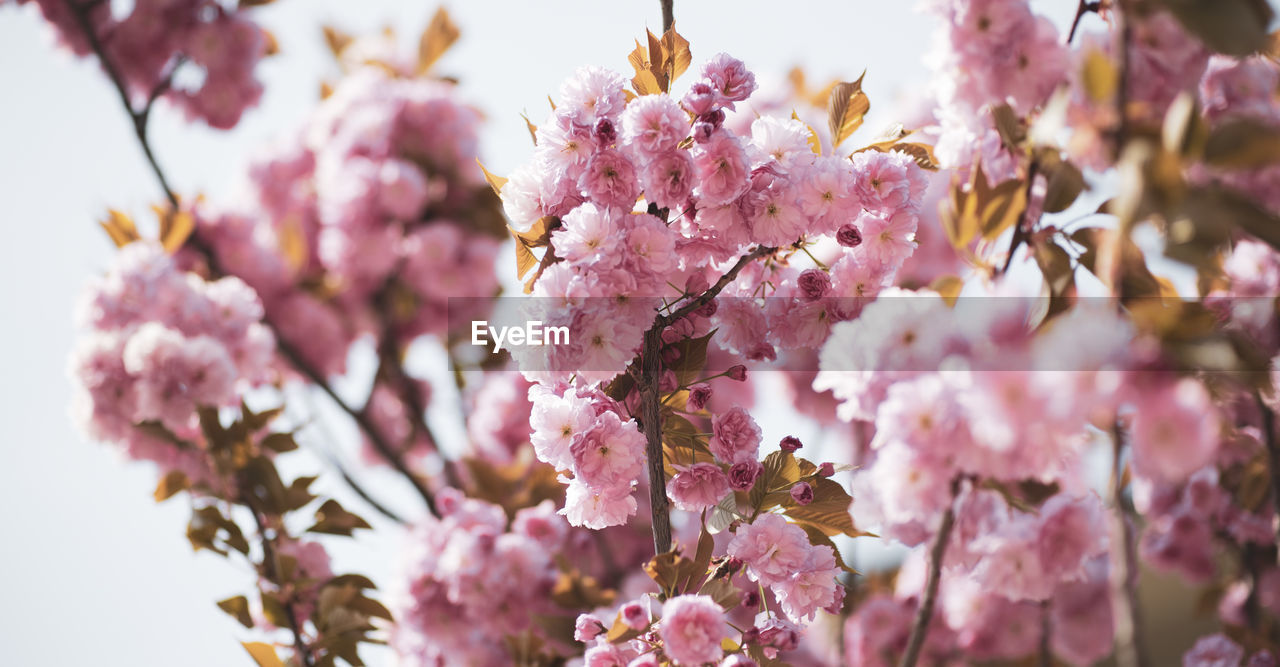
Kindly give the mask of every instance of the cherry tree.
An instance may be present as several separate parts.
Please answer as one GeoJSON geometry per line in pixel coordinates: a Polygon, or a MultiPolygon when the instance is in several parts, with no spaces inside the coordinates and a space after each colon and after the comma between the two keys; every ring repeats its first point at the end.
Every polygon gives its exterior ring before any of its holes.
{"type": "Polygon", "coordinates": [[[877,63],[839,63],[859,76],[815,86],[794,69],[784,90],[759,90],[756,75],[781,63],[747,63],[678,32],[671,0],[660,3],[663,28],[619,49],[624,72],[589,65],[567,74],[544,119],[525,118],[532,142],[526,162],[504,177],[481,166],[480,112],[466,103],[466,87],[432,67],[461,33],[444,9],[437,10],[411,56],[390,37],[324,33],[342,72],[306,120],[253,158],[239,196],[220,201],[172,189],[146,129],[161,104],[217,129],[231,129],[262,95],[253,71],[263,57],[286,57],[253,18],[256,2],[146,1],[121,12],[103,0],[34,0],[67,51],[96,60],[117,91],[162,194],[152,224],[112,209],[101,224],[120,250],[76,310],[82,336],[71,357],[76,419],[90,437],[157,467],[156,500],[187,499],[191,546],[249,564],[257,579],[217,605],[245,626],[245,648],[260,666],[360,664],[363,645],[385,642],[402,665],[896,665],[989,663],[1150,664],[1136,587],[1139,567],[1170,571],[1205,589],[1223,630],[1195,641],[1184,665],[1272,665],[1280,648],[1280,463],[1272,360],[1280,353],[1275,296],[1280,288],[1280,67],[1269,6],[1257,1],[1081,0],[1066,34],[1022,0],[926,0],[938,27],[925,49],[930,92],[894,110],[899,122],[877,136],[862,128],[877,63]],[[406,544],[395,582],[334,571],[326,541],[361,536],[372,524],[311,485],[333,476],[369,511],[405,526],[406,544]],[[308,395],[320,393],[356,427],[368,466],[386,467],[411,485],[422,507],[404,516],[305,431],[308,395]],[[442,391],[463,396],[466,446],[447,448],[427,411],[442,391]],[[477,346],[478,324],[507,318],[568,333],[535,345],[524,335],[477,346]],[[859,573],[852,560],[856,540],[908,546],[893,568],[859,573]],[[375,360],[361,402],[336,389],[360,350],[375,360]],[[449,360],[454,382],[431,382],[411,361],[425,352],[449,360]],[[796,419],[818,424],[822,442],[802,442],[796,419]],[[514,255],[518,283],[504,286],[499,269],[514,255]]]}

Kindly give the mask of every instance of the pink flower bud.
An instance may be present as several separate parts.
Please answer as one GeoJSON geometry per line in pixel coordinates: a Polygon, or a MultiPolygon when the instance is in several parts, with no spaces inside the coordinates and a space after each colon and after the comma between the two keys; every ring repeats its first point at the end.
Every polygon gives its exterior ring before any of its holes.
{"type": "Polygon", "coordinates": [[[710,399],[712,395],[712,389],[707,383],[699,383],[690,387],[686,405],[686,409],[692,412],[696,412],[702,410],[710,399]]]}
{"type": "Polygon", "coordinates": [[[854,224],[845,224],[837,231],[836,238],[838,243],[842,246],[852,248],[861,245],[863,239],[860,231],[854,224]]]}
{"type": "Polygon", "coordinates": [[[743,365],[740,364],[730,367],[726,373],[727,378],[737,381],[745,381],[747,374],[747,368],[743,365]]]}
{"type": "Polygon", "coordinates": [[[743,491],[750,490],[763,470],[763,466],[757,461],[742,461],[733,465],[729,471],[730,487],[736,490],[743,491]]]}
{"type": "Polygon", "coordinates": [[[583,642],[590,641],[603,632],[605,628],[602,622],[592,615],[583,613],[579,615],[576,620],[574,637],[576,641],[583,642]]]}
{"type": "Polygon", "coordinates": [[[831,290],[832,286],[831,278],[827,272],[820,269],[810,269],[801,273],[797,280],[802,297],[806,300],[813,301],[823,297],[831,290]]]}
{"type": "Polygon", "coordinates": [[[808,505],[812,503],[814,499],[814,494],[812,486],[806,482],[798,482],[791,487],[790,494],[793,500],[800,505],[808,505]]]}
{"type": "Polygon", "coordinates": [[[797,437],[788,435],[781,440],[779,445],[782,450],[786,452],[794,452],[802,447],[802,442],[797,437]]]}
{"type": "Polygon", "coordinates": [[[822,477],[829,477],[833,476],[835,472],[833,463],[829,462],[826,462],[821,464],[818,471],[818,475],[822,477]]]}
{"type": "Polygon", "coordinates": [[[638,631],[643,630],[648,626],[649,622],[648,615],[643,606],[638,602],[633,601],[624,605],[621,610],[621,615],[624,623],[632,629],[638,631]]]}

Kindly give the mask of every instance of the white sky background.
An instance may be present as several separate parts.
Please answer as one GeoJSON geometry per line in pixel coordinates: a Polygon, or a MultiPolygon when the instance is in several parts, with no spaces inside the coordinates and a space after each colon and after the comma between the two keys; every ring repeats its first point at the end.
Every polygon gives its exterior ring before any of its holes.
{"type": "MultiPolygon", "coordinates": [[[[28,667],[59,665],[204,666],[251,665],[237,640],[255,638],[219,611],[213,601],[252,590],[251,572],[206,553],[193,557],[184,536],[188,511],[182,496],[158,507],[150,498],[156,476],[151,466],[124,462],[103,446],[85,441],[69,424],[65,359],[74,337],[70,314],[81,285],[108,266],[114,249],[95,223],[109,206],[140,213],[162,197],[133,139],[131,127],[97,63],[57,52],[33,7],[0,9],[0,311],[0,447],[0,575],[0,639],[4,664],[28,667]]],[[[646,27],[660,28],[658,1],[506,0],[452,3],[450,9],[464,36],[437,68],[462,80],[461,94],[489,114],[482,136],[485,164],[501,175],[526,160],[532,148],[519,111],[539,122],[546,113],[546,98],[576,66],[594,63],[627,72],[626,55],[646,27]]],[[[873,112],[860,136],[868,139],[889,122],[893,93],[927,86],[919,55],[927,44],[931,26],[911,12],[914,2],[862,0],[840,2],[676,0],[677,26],[692,44],[695,71],[706,58],[721,50],[741,58],[762,77],[779,80],[793,64],[803,65],[816,83],[829,77],[856,78],[864,69],[873,112]]],[[[184,123],[177,114],[162,109],[153,116],[152,140],[174,186],[183,193],[225,194],[256,147],[295,128],[317,101],[319,81],[335,72],[320,35],[320,24],[333,23],[354,34],[394,24],[410,49],[436,6],[430,2],[282,0],[255,15],[278,39],[283,51],[258,69],[267,91],[262,103],[230,134],[184,123]]],[[[335,547],[335,569],[369,573],[385,585],[396,556],[396,534],[390,534],[335,547]]],[[[374,475],[368,484],[401,509],[418,507],[395,479],[374,475]]],[[[1062,25],[1071,19],[1075,0],[1045,0],[1035,5],[1062,25]]],[[[782,435],[766,423],[766,442],[782,435]]]]}

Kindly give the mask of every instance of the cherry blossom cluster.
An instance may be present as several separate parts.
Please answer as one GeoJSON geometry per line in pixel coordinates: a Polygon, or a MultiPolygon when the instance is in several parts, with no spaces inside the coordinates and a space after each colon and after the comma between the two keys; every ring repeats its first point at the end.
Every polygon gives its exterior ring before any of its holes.
{"type": "MultiPolygon", "coordinates": [[[[1274,103],[1274,92],[1280,85],[1280,64],[1264,56],[1237,59],[1214,55],[1209,61],[1199,84],[1202,108],[1206,120],[1214,125],[1232,121],[1249,121],[1272,129],[1280,127],[1280,107],[1274,103]]],[[[1280,169],[1273,165],[1252,168],[1214,169],[1211,173],[1197,174],[1204,179],[1216,181],[1245,194],[1273,211],[1280,211],[1280,169]]]]}
{"type": "MultiPolygon", "coordinates": [[[[665,94],[642,95],[627,104],[621,75],[586,67],[563,85],[559,107],[539,129],[534,159],[513,173],[501,192],[513,228],[522,233],[553,219],[550,250],[555,260],[538,278],[532,294],[547,298],[540,313],[578,333],[581,344],[552,350],[550,359],[522,360],[521,368],[540,383],[566,380],[574,369],[580,379],[599,383],[613,378],[634,356],[654,305],[640,297],[670,295],[673,285],[690,292],[714,280],[716,267],[741,255],[749,246],[778,247],[827,236],[849,249],[827,276],[781,268],[780,275],[764,278],[754,266],[725,295],[751,296],[755,287],[770,279],[786,296],[804,291],[805,306],[765,315],[759,305],[744,301],[716,319],[717,324],[731,323],[721,343],[754,359],[774,355],[764,331],[777,321],[818,319],[828,310],[811,302],[824,295],[862,296],[886,284],[912,250],[919,202],[926,186],[923,172],[904,153],[865,151],[848,159],[814,154],[810,130],[800,121],[767,117],[756,119],[748,139],[724,126],[724,111],[747,99],[755,87],[753,75],[739,62],[722,54],[712,59],[680,102],[665,94]],[[629,297],[621,306],[608,301],[619,294],[629,297]]],[[[801,326],[798,340],[780,341],[790,347],[817,347],[825,330],[801,326]]]]}
{"type": "Polygon", "coordinates": [[[988,177],[994,182],[1013,177],[1017,166],[1013,156],[1002,147],[988,109],[1004,101],[1023,114],[1044,103],[1059,85],[1065,82],[1072,65],[1068,50],[1063,46],[1056,27],[1047,18],[1034,14],[1026,0],[983,0],[977,3],[960,0],[930,0],[924,7],[941,20],[926,58],[933,73],[938,133],[937,154],[945,166],[965,170],[973,163],[973,155],[980,155],[988,177]]]}
{"type": "Polygon", "coordinates": [[[202,443],[197,409],[238,405],[247,390],[270,380],[276,339],[262,323],[263,307],[253,289],[234,276],[211,281],[185,269],[157,243],[140,241],[122,248],[108,274],[88,288],[77,311],[77,321],[83,332],[70,362],[71,374],[76,390],[75,415],[84,430],[96,440],[114,443],[131,458],[155,461],[163,470],[179,470],[195,481],[209,477],[208,463],[198,445],[184,446],[179,443],[202,443]]]}
{"type": "Polygon", "coordinates": [[[212,0],[138,0],[125,17],[113,13],[113,3],[99,0],[19,0],[37,5],[54,30],[59,43],[81,57],[92,54],[96,44],[105,60],[113,67],[133,105],[141,108],[157,95],[184,111],[190,119],[198,119],[217,129],[230,129],[238,123],[244,111],[258,102],[263,86],[254,78],[254,69],[270,48],[270,36],[249,18],[246,12],[212,0]],[[178,68],[186,70],[180,74],[195,76],[174,77],[178,68]],[[85,29],[93,30],[92,42],[85,29]],[[187,85],[188,78],[199,84],[187,85]]]}
{"type": "Polygon", "coordinates": [[[601,392],[589,388],[565,387],[558,391],[553,387],[534,385],[528,391],[532,404],[530,441],[539,459],[558,470],[572,472],[572,478],[564,477],[567,484],[565,506],[561,511],[572,525],[598,529],[626,523],[639,507],[633,493],[645,466],[645,441],[633,419],[623,417],[623,408],[601,392]]]}
{"type": "MultiPolygon", "coordinates": [[[[297,134],[269,149],[251,165],[242,198],[226,203],[196,203],[197,235],[212,248],[220,270],[241,277],[259,293],[275,330],[310,366],[326,376],[344,372],[351,344],[368,333],[400,350],[424,334],[446,340],[450,297],[491,297],[499,291],[494,264],[500,242],[485,221],[496,220],[496,204],[475,167],[477,112],[460,101],[452,84],[435,80],[395,78],[376,66],[356,70],[340,82],[297,134]]],[[[431,386],[410,377],[399,383],[378,382],[370,398],[368,415],[389,440],[429,446],[411,427],[416,413],[431,401],[431,386]]]]}
{"type": "MultiPolygon", "coordinates": [[[[922,656],[922,661],[944,661],[959,654],[976,661],[1016,660],[1037,653],[1042,634],[1043,603],[1011,599],[997,592],[988,591],[973,578],[949,577],[942,580],[937,599],[938,613],[931,625],[922,656]]],[[[843,627],[846,664],[886,667],[896,664],[891,658],[904,652],[915,610],[924,594],[926,562],[923,552],[911,552],[899,570],[893,590],[877,592],[859,601],[843,627]]],[[[1106,558],[1101,556],[1088,562],[1086,577],[1060,584],[1052,591],[1049,621],[1053,630],[1051,647],[1055,655],[1070,664],[1091,665],[1111,654],[1114,633],[1106,558]]]]}
{"type": "Polygon", "coordinates": [[[535,615],[555,612],[550,593],[559,573],[552,556],[565,552],[569,544],[569,527],[549,502],[518,511],[509,523],[503,508],[450,491],[440,496],[441,518],[428,517],[414,528],[403,556],[402,589],[392,607],[398,622],[390,640],[393,649],[408,664],[421,665],[453,663],[496,664],[504,663],[503,639],[530,629],[535,615]]]}

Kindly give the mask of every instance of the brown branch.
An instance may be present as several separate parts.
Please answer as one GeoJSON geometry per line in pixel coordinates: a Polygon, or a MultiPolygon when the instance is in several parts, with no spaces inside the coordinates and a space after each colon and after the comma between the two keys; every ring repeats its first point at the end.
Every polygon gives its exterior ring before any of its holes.
{"type": "Polygon", "coordinates": [[[1114,137],[1114,158],[1119,160],[1129,133],[1129,122],[1127,109],[1129,98],[1129,80],[1132,74],[1131,61],[1132,28],[1131,23],[1122,6],[1116,6],[1114,13],[1116,20],[1120,22],[1120,30],[1118,38],[1118,45],[1120,53],[1120,62],[1118,76],[1118,89],[1116,93],[1116,110],[1118,117],[1114,137]]]}
{"type": "MultiPolygon", "coordinates": [[[[133,123],[136,136],[146,158],[166,198],[175,210],[179,207],[179,200],[157,160],[149,141],[147,129],[151,106],[170,84],[174,70],[183,63],[181,59],[175,61],[168,76],[150,93],[146,104],[141,110],[134,107],[123,79],[115,65],[107,55],[103,45],[93,28],[88,12],[92,5],[80,5],[71,0],[64,0],[117,92],[123,106],[133,123]]],[[[419,492],[432,513],[436,512],[434,500],[426,486],[412,474],[366,416],[355,410],[339,397],[319,371],[305,361],[299,351],[280,334],[280,330],[270,320],[269,316],[264,316],[264,323],[274,332],[279,353],[303,375],[317,385],[345,412],[352,417],[370,440],[374,447],[397,471],[406,476],[419,492]]],[[[186,243],[203,256],[212,273],[227,276],[219,267],[215,251],[193,232],[186,243]]],[[[344,478],[362,498],[369,498],[368,493],[355,487],[351,476],[343,474],[344,478]]],[[[394,518],[377,504],[370,502],[376,508],[394,518]]]]}
{"type": "Polygon", "coordinates": [[[1005,262],[1000,271],[1000,275],[1006,274],[1010,267],[1017,250],[1028,237],[1027,222],[1027,215],[1031,208],[1031,201],[1033,186],[1038,175],[1039,165],[1038,161],[1033,158],[1028,166],[1027,181],[1025,192],[1025,205],[1014,228],[1014,232],[1011,240],[1009,252],[1005,262]]]}
{"type": "Polygon", "coordinates": [[[662,10],[663,34],[672,29],[674,24],[673,5],[673,0],[660,0],[662,10]]]}
{"type": "Polygon", "coordinates": [[[1091,12],[1097,12],[1101,7],[1101,3],[1096,1],[1080,0],[1078,4],[1077,10],[1066,39],[1066,45],[1070,46],[1076,34],[1080,23],[1084,15],[1091,12]]]}
{"type": "MultiPolygon", "coordinates": [[[[1275,413],[1271,409],[1263,400],[1259,392],[1255,389],[1254,394],[1255,401],[1261,415],[1263,438],[1268,457],[1268,465],[1271,482],[1271,494],[1277,515],[1280,516],[1280,443],[1277,442],[1275,413]]],[[[1280,523],[1276,528],[1276,542],[1280,546],[1280,523]]]]}
{"type": "Polygon", "coordinates": [[[421,497],[431,513],[438,516],[436,504],[432,493],[418,476],[412,472],[396,450],[382,434],[368,415],[367,411],[354,409],[339,396],[317,369],[306,362],[302,357],[299,351],[283,338],[277,335],[277,345],[282,356],[313,383],[320,387],[324,393],[355,421],[359,428],[364,432],[370,443],[383,459],[410,482],[421,497]]]}
{"type": "Polygon", "coordinates": [[[410,441],[420,435],[428,441],[441,459],[447,484],[461,489],[461,479],[453,461],[445,457],[438,441],[426,418],[427,401],[406,371],[401,360],[404,351],[399,344],[400,330],[395,321],[395,310],[392,302],[394,285],[399,273],[398,269],[373,296],[373,303],[381,318],[379,337],[376,347],[380,360],[378,375],[384,375],[395,389],[399,399],[413,416],[409,419],[411,428],[410,441]]]}
{"type": "Polygon", "coordinates": [[[1118,418],[1112,429],[1113,445],[1113,463],[1111,483],[1112,517],[1113,515],[1111,578],[1116,660],[1121,667],[1144,667],[1148,664],[1144,651],[1140,612],[1137,596],[1137,559],[1135,539],[1124,494],[1123,467],[1124,432],[1118,418]]]}
{"type": "Polygon", "coordinates": [[[932,618],[940,581],[942,567],[955,518],[954,508],[955,500],[960,488],[960,478],[956,477],[951,483],[951,498],[942,518],[930,550],[930,563],[924,595],[914,620],[906,649],[898,667],[915,667],[928,632],[928,627],[932,618]]]}
{"type": "Polygon", "coordinates": [[[147,135],[147,122],[151,106],[158,95],[154,90],[146,106],[140,110],[134,107],[122,76],[110,58],[106,57],[105,49],[92,24],[88,9],[92,9],[92,4],[81,5],[71,0],[63,0],[85,36],[88,44],[95,54],[116,90],[124,107],[133,123],[135,133],[146,158],[166,197],[174,208],[178,208],[178,199],[173,189],[169,184],[151,148],[147,135]]]}
{"type": "Polygon", "coordinates": [[[705,292],[674,311],[664,316],[660,316],[655,323],[655,328],[661,329],[681,319],[710,302],[726,287],[733,282],[746,265],[758,258],[775,252],[776,248],[761,246],[757,246],[753,251],[741,257],[733,267],[705,292]]]}
{"type": "MultiPolygon", "coordinates": [[[[273,543],[275,538],[267,537],[265,522],[261,514],[246,495],[245,504],[253,515],[262,544],[264,574],[279,590],[284,590],[284,584],[280,581],[277,559],[273,543]]],[[[300,624],[291,601],[282,600],[281,605],[294,640],[294,646],[301,664],[305,667],[315,667],[314,658],[302,635],[300,624]]]]}
{"type": "Polygon", "coordinates": [[[1040,667],[1053,667],[1052,632],[1052,613],[1051,606],[1052,598],[1048,598],[1040,602],[1041,622],[1041,631],[1039,647],[1039,663],[1040,667]]]}
{"type": "Polygon", "coordinates": [[[708,303],[736,278],[746,265],[757,258],[773,252],[774,248],[759,246],[751,252],[741,257],[729,271],[718,279],[715,284],[680,308],[666,315],[659,315],[652,326],[644,334],[637,384],[640,392],[642,429],[646,439],[646,454],[650,484],[650,504],[652,528],[656,555],[669,551],[672,543],[669,504],[666,493],[664,459],[661,432],[661,406],[659,387],[661,375],[661,360],[662,332],[668,326],[708,303]]]}
{"type": "Polygon", "coordinates": [[[659,317],[659,322],[645,332],[641,360],[640,390],[642,427],[646,440],[646,453],[650,483],[650,499],[652,528],[656,556],[671,550],[672,537],[664,465],[664,458],[661,434],[659,388],[661,369],[660,351],[663,326],[659,317]]]}

